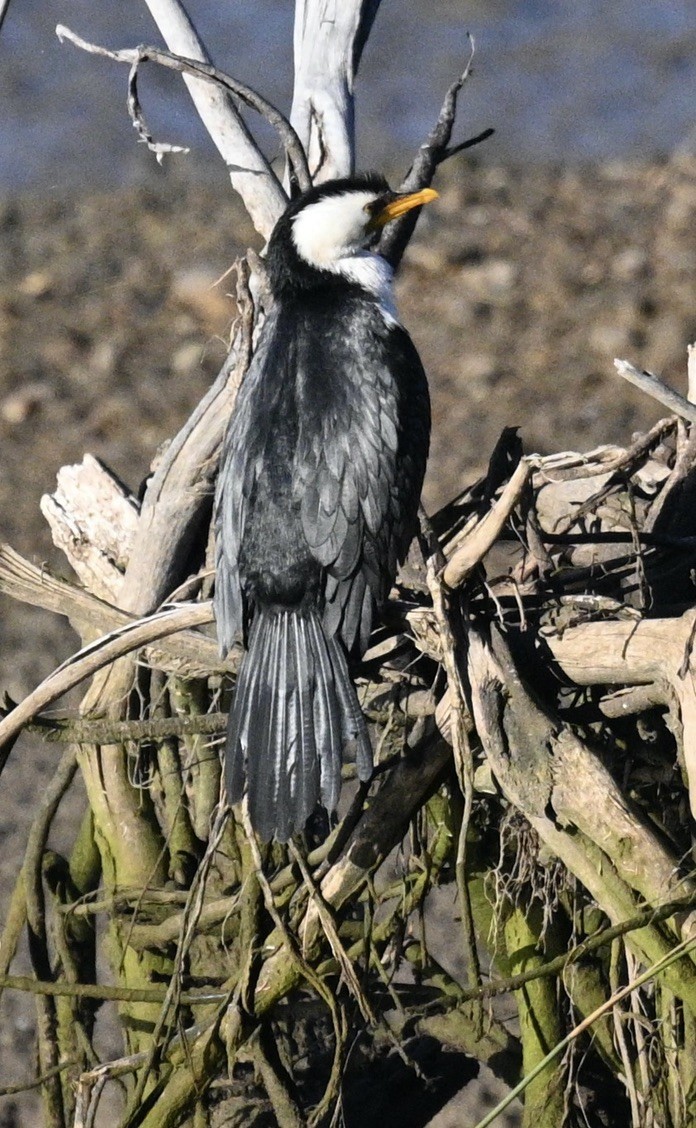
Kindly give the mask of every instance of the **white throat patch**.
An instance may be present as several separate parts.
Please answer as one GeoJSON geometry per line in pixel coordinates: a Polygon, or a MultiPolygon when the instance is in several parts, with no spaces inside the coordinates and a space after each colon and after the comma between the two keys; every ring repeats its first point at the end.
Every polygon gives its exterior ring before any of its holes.
{"type": "Polygon", "coordinates": [[[358,284],[375,297],[387,325],[399,325],[399,319],[393,289],[393,268],[383,257],[365,250],[358,253],[339,260],[337,268],[337,272],[358,284]]]}
{"type": "Polygon", "coordinates": [[[292,237],[298,254],[311,266],[340,275],[359,285],[375,297],[387,324],[399,324],[392,287],[393,270],[384,258],[365,249],[367,217],[365,206],[375,200],[375,192],[358,192],[354,191],[327,197],[305,207],[292,221],[292,237]]]}

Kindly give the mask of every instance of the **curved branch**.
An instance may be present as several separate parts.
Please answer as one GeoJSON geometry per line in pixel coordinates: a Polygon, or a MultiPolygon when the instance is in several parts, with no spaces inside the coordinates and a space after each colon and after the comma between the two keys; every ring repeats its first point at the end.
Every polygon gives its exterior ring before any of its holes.
{"type": "MultiPolygon", "coordinates": [[[[240,194],[257,230],[266,240],[285,203],[285,196],[277,177],[253,139],[236,107],[224,92],[193,76],[185,75],[184,80],[201,119],[226,164],[233,188],[240,194]]],[[[180,0],[146,0],[148,8],[164,39],[169,50],[179,55],[209,63],[211,58],[180,0]]]]}
{"type": "MultiPolygon", "coordinates": [[[[18,600],[68,618],[79,627],[104,635],[134,623],[136,616],[67,581],[56,578],[47,569],[38,567],[24,558],[8,545],[0,544],[0,592],[18,600]]],[[[216,640],[199,633],[181,631],[174,640],[165,638],[147,652],[149,663],[166,671],[190,677],[198,677],[234,671],[235,663],[234,653],[221,660],[216,640]]]]}
{"type": "Polygon", "coordinates": [[[155,640],[175,633],[180,630],[210,623],[213,619],[211,602],[169,609],[129,625],[116,634],[101,639],[80,651],[47,678],[0,722],[0,772],[4,768],[12,743],[24,726],[40,712],[81,682],[121,657],[155,640]]]}
{"type": "MultiPolygon", "coordinates": [[[[149,61],[185,75],[189,75],[222,88],[257,112],[275,128],[282,142],[300,188],[304,191],[311,183],[306,156],[296,132],[284,115],[271,103],[255,91],[209,63],[181,56],[155,47],[142,45],[136,48],[113,51],[86,41],[61,24],[56,26],[56,34],[61,41],[67,40],[83,50],[134,67],[149,61]]],[[[272,218],[274,223],[279,213],[272,218]]]]}

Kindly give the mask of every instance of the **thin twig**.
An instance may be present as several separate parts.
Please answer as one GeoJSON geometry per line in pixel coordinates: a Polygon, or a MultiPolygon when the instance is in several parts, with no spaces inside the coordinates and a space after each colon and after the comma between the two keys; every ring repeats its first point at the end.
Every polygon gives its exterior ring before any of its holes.
{"type": "MultiPolygon", "coordinates": [[[[399,188],[400,192],[411,192],[430,185],[439,164],[453,153],[448,148],[456,118],[458,95],[471,73],[471,68],[475,52],[475,40],[469,34],[470,54],[463,72],[448,88],[436,122],[425,141],[420,147],[414,161],[399,188]]],[[[420,209],[414,209],[386,228],[380,243],[380,252],[396,269],[401,259],[415,227],[420,209]]],[[[486,132],[470,142],[483,139],[491,133],[486,132]]]]}
{"type": "Polygon", "coordinates": [[[290,1077],[284,1067],[274,1038],[272,1028],[266,1023],[261,1023],[251,1046],[252,1057],[262,1081],[272,1108],[277,1128],[306,1128],[307,1121],[293,1091],[290,1077]]]}
{"type": "MultiPolygon", "coordinates": [[[[238,192],[257,231],[266,241],[287,203],[287,198],[279,179],[254,139],[237,105],[225,90],[190,75],[183,75],[183,80],[197,112],[224,162],[233,188],[238,192]]],[[[181,56],[208,63],[213,61],[182,0],[145,0],[146,5],[160,32],[168,50],[181,56]]]]}
{"type": "Polygon", "coordinates": [[[438,165],[458,154],[483,142],[492,136],[496,132],[492,127],[488,127],[479,133],[461,142],[447,148],[440,156],[438,160],[438,165]]]}
{"type": "MultiPolygon", "coordinates": [[[[23,874],[20,870],[15,882],[6,910],[6,915],[2,931],[0,935],[0,976],[7,974],[14,958],[23,933],[26,920],[26,899],[23,874]]],[[[0,999],[2,995],[2,990],[0,986],[0,999]]]]}
{"type": "Polygon", "coordinates": [[[44,1085],[48,1081],[53,1079],[61,1073],[73,1067],[78,1064],[76,1059],[70,1059],[60,1063],[41,1075],[33,1079],[22,1082],[0,1086],[0,1097],[18,1095],[44,1085]]]}
{"type": "Polygon", "coordinates": [[[355,999],[365,1021],[374,1026],[378,1024],[377,1018],[359,982],[353,965],[347,954],[339,936],[337,928],[330,911],[310,873],[302,854],[291,840],[288,847],[299,868],[310,899],[314,904],[333,954],[341,970],[342,976],[355,999]]]}
{"type": "Polygon", "coordinates": [[[135,61],[131,66],[128,79],[128,95],[127,104],[132,123],[138,134],[139,140],[146,144],[148,149],[154,154],[159,164],[162,163],[164,155],[176,153],[187,154],[190,150],[186,147],[176,145],[171,143],[155,141],[150,131],[139,99],[137,82],[139,66],[139,61],[135,61]]]}
{"type": "MultiPolygon", "coordinates": [[[[22,869],[26,901],[29,945],[32,966],[38,979],[49,979],[52,974],[46,923],[45,901],[42,874],[42,861],[51,826],[61,800],[70,786],[77,769],[75,752],[72,747],[64,751],[57,769],[42,800],[30,832],[22,869]]],[[[45,1107],[58,1124],[63,1116],[62,1087],[55,1068],[60,1064],[60,1049],[58,1039],[57,1018],[54,999],[49,996],[36,996],[38,1053],[40,1070],[48,1078],[44,1087],[45,1107]]]]}
{"type": "Polygon", "coordinates": [[[82,50],[137,68],[141,63],[152,62],[169,69],[205,80],[223,88],[258,113],[276,129],[292,167],[300,189],[304,191],[311,186],[311,179],[304,150],[294,129],[284,115],[272,104],[250,87],[242,83],[210,64],[188,58],[151,46],[140,45],[136,48],[114,51],[86,41],[63,25],[57,24],[56,34],[61,42],[67,40],[82,50]]]}
{"type": "MultiPolygon", "coordinates": [[[[612,1009],[612,1017],[614,1029],[614,1041],[619,1053],[624,1069],[624,1084],[628,1094],[631,1110],[633,1124],[640,1124],[638,1097],[635,1086],[634,1069],[634,1063],[627,1043],[623,1008],[617,1002],[612,1009]]],[[[612,942],[608,969],[610,994],[615,995],[620,989],[620,968],[623,961],[624,947],[618,938],[612,942]]]]}

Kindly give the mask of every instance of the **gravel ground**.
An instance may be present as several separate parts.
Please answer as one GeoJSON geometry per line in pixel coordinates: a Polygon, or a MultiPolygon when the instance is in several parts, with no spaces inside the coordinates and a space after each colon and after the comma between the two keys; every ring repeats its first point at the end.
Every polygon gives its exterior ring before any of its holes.
{"type": "MultiPolygon", "coordinates": [[[[612,357],[623,356],[664,376],[675,388],[685,388],[686,345],[696,338],[693,280],[696,275],[696,158],[684,156],[659,164],[616,164],[581,169],[493,168],[471,163],[447,171],[441,201],[427,209],[399,279],[400,308],[429,372],[434,410],[432,454],[425,493],[430,508],[448,499],[482,470],[502,426],[519,425],[526,450],[587,449],[602,442],[622,443],[660,417],[659,408],[613,375],[612,357]]],[[[165,176],[155,186],[60,200],[34,196],[0,202],[0,538],[34,559],[61,566],[39,512],[40,495],[52,489],[57,468],[91,450],[136,490],[159,444],[174,434],[209,384],[223,357],[235,311],[228,284],[212,285],[255,237],[241,211],[218,193],[165,176]]],[[[0,603],[0,689],[20,697],[71,651],[75,638],[63,623],[3,598],[0,603]]],[[[0,810],[0,920],[19,866],[34,798],[50,777],[55,751],[27,741],[18,745],[3,776],[0,810]]],[[[10,993],[0,1014],[1,1085],[27,1075],[32,1066],[32,1009],[10,993]]],[[[39,1122],[33,1097],[0,1098],[0,1128],[31,1128],[39,1122]]],[[[68,841],[83,802],[77,787],[66,803],[55,841],[68,841]]],[[[460,1125],[462,1112],[442,1112],[436,1128],[460,1125]]]]}

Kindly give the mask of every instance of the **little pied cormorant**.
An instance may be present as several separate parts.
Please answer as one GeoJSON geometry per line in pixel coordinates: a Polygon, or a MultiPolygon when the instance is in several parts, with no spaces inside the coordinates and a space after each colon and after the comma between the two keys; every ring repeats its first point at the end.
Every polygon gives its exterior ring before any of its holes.
{"type": "Polygon", "coordinates": [[[215,616],[223,654],[241,634],[247,642],[229,719],[225,758],[227,800],[240,802],[246,785],[252,825],[263,839],[285,841],[302,828],[319,801],[330,812],[337,806],[344,748],[352,744],[360,780],[370,778],[373,752],[346,658],[367,648],[375,608],[385,601],[414,533],[429,444],[430,415],[427,379],[415,347],[398,319],[393,298],[391,265],[372,250],[384,224],[437,196],[432,189],[398,196],[378,174],[365,174],[316,185],[293,201],[279,219],[268,243],[267,266],[273,302],[225,435],[215,506],[216,550],[215,616]]]}

